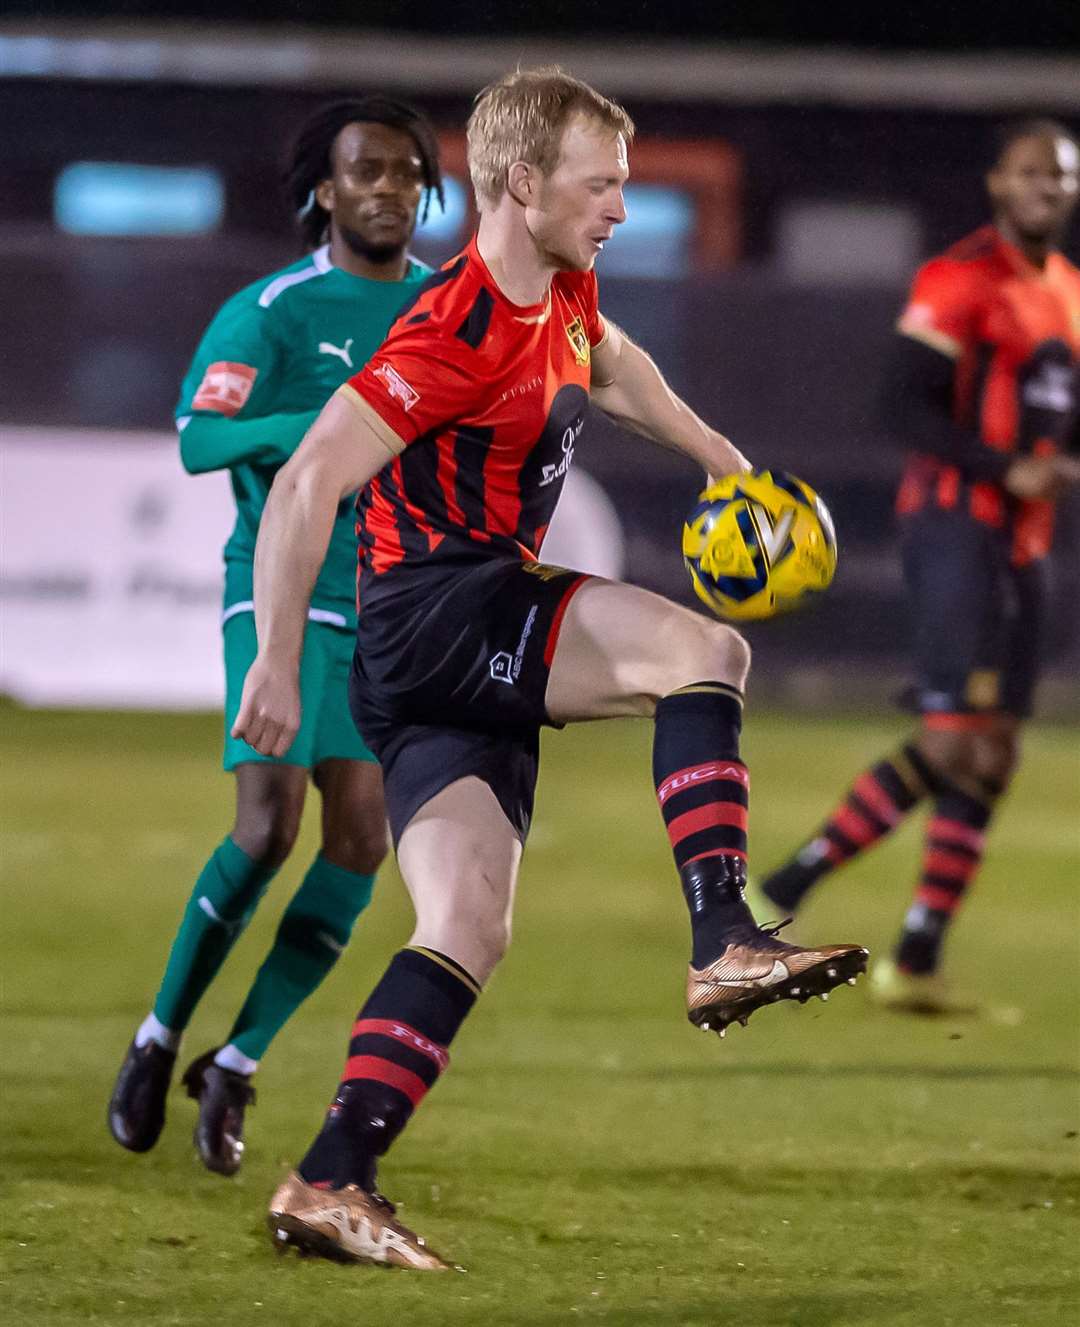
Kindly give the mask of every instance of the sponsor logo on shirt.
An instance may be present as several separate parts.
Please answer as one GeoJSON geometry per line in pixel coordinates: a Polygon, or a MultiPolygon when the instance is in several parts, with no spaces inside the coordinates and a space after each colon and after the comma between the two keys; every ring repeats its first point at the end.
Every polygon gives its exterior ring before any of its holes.
{"type": "Polygon", "coordinates": [[[565,326],[565,331],[575,356],[578,365],[584,367],[589,365],[591,356],[590,344],[581,317],[575,317],[573,321],[565,326]]]}
{"type": "Polygon", "coordinates": [[[408,412],[420,399],[419,393],[388,363],[382,363],[374,372],[374,376],[383,382],[391,398],[399,401],[404,411],[408,412]]]}
{"type": "Polygon", "coordinates": [[[500,403],[509,400],[522,396],[531,391],[543,386],[543,377],[536,375],[505,390],[500,397],[500,403]]]}
{"type": "Polygon", "coordinates": [[[192,409],[213,410],[228,416],[235,415],[243,408],[251,393],[258,372],[257,368],[243,364],[222,361],[210,364],[192,402],[192,409]]]}
{"type": "Polygon", "coordinates": [[[542,476],[539,482],[540,487],[549,485],[566,473],[573,461],[574,453],[574,445],[584,426],[584,417],[565,429],[561,441],[563,455],[559,463],[543,464],[542,469],[542,476]]]}
{"type": "Polygon", "coordinates": [[[348,338],[343,347],[339,347],[327,341],[320,341],[317,353],[331,355],[340,358],[350,369],[354,367],[350,352],[354,338],[348,338]]]}

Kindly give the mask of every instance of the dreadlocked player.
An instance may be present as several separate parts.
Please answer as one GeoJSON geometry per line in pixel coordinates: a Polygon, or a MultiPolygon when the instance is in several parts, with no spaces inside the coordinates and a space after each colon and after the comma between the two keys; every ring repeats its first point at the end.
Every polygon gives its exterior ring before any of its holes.
{"type": "Polygon", "coordinates": [[[308,596],[301,669],[306,722],[285,750],[269,758],[229,733],[256,645],[252,595],[254,544],[262,509],[277,469],[291,456],[330,394],[362,366],[382,340],[400,306],[430,271],[406,254],[420,208],[442,197],[436,144],[430,124],[413,107],[378,97],[331,104],[318,112],[300,129],[284,184],[310,254],[235,294],[213,318],[184,381],[177,413],[182,460],[189,473],[228,469],[237,507],[237,522],[225,549],[224,643],[226,683],[224,764],[236,777],[235,824],[204,865],[184,913],[152,1011],[135,1032],[107,1112],[111,1131],[120,1145],[139,1153],[153,1147],[164,1124],[166,1096],[183,1030],[295,841],[310,776],[322,797],[322,846],[283,916],[274,942],[223,1045],[199,1056],[184,1074],[184,1085],[200,1107],[195,1139],[200,1158],[209,1169],[230,1175],[241,1165],[244,1108],[255,1098],[251,1078],[271,1040],[303,1000],[320,984],[348,943],[355,920],[371,898],[374,874],[386,851],[381,773],[347,712],[347,684],[355,627],[356,541],[352,498],[343,494],[337,507],[327,560],[308,596]]]}
{"type": "Polygon", "coordinates": [[[905,575],[915,610],[917,679],[912,696],[923,726],[904,746],[863,773],[812,840],[761,885],[771,905],[793,912],[816,881],[876,843],[925,798],[932,804],[916,892],[892,957],[878,962],[871,973],[870,991],[888,1007],[924,1013],[975,1012],[978,1007],[951,993],[940,973],[944,936],[981,864],[988,825],[1017,765],[1021,723],[1031,712],[1045,632],[1045,569],[1053,532],[1053,499],[1064,486],[1080,481],[1080,460],[1063,452],[1075,439],[1080,341],[1080,274],[1057,249],[1078,193],[1078,143],[1062,125],[1030,120],[1003,130],[987,181],[994,220],[919,270],[901,321],[886,397],[888,423],[911,453],[898,496],[905,575]]]}
{"type": "Polygon", "coordinates": [[[716,475],[748,468],[741,454],[672,393],[652,360],[599,313],[594,261],[623,219],[631,122],[623,109],[557,69],[513,73],[482,93],[468,125],[469,166],[480,209],[480,230],[463,252],[429,279],[368,365],[337,392],[272,490],[260,529],[255,563],[259,654],[248,675],[235,731],[269,754],[287,748],[302,717],[297,681],[303,623],[299,609],[318,573],[340,496],[362,484],[358,633],[351,692],[354,717],[383,764],[389,820],[417,918],[411,943],[393,957],[354,1025],[342,1082],[319,1137],[271,1203],[273,1238],[334,1256],[434,1270],[445,1266],[374,1191],[376,1166],[448,1063],[448,1048],[506,947],[519,861],[531,817],[541,725],[633,715],[655,719],[654,783],[692,920],[687,1012],[694,1024],[720,1032],[774,1000],[822,995],[863,969],[867,952],[856,945],[797,948],[758,928],[744,900],[748,779],[738,748],[749,649],[733,630],[642,590],[540,563],[538,551],[582,430],[588,402],[682,452],[716,475]]]}

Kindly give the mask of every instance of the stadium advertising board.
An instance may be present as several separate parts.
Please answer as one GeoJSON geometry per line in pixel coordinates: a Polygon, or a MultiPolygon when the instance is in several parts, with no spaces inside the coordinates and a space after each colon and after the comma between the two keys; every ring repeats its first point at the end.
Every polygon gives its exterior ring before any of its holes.
{"type": "MultiPolygon", "coordinates": [[[[0,428],[0,459],[4,481],[0,491],[0,691],[30,705],[197,709],[221,705],[223,686],[219,621],[222,592],[221,550],[236,517],[225,473],[190,477],[182,470],[174,434],[4,427],[0,428]]],[[[568,483],[543,552],[553,561],[617,577],[623,570],[623,543],[619,519],[599,484],[578,470],[568,483]]]]}

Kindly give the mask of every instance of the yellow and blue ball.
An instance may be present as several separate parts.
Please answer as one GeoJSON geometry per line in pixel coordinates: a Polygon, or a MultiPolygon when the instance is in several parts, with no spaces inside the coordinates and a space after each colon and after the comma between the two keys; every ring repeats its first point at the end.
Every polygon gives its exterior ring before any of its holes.
{"type": "Polygon", "coordinates": [[[790,609],[830,586],[837,566],[837,547],[833,521],[823,501],[808,484],[781,471],[757,471],[726,476],[701,493],[683,528],[682,551],[695,593],[718,616],[731,620],[760,620],[790,609]]]}

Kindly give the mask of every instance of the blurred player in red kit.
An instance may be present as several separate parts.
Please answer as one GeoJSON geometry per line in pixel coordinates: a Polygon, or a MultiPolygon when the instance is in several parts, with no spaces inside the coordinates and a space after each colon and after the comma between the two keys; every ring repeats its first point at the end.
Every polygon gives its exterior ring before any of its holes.
{"type": "Polygon", "coordinates": [[[1078,141],[1064,126],[1033,119],[1004,129],[987,182],[994,220],[920,268],[897,328],[899,333],[884,400],[888,426],[910,452],[897,499],[905,575],[914,611],[916,679],[909,698],[922,717],[921,728],[898,750],[862,773],[825,823],[788,863],[762,882],[761,891],[780,910],[793,913],[815,883],[880,840],[925,798],[931,807],[920,874],[894,953],[872,969],[870,990],[884,1006],[924,1013],[977,1012],[977,1007],[952,993],[940,974],[945,932],[981,866],[988,826],[1017,766],[1021,725],[1031,712],[1046,637],[1046,558],[1052,547],[1055,497],[1080,479],[1076,449],[1080,382],[1080,272],[1057,249],[1078,197],[1078,141]]]}

